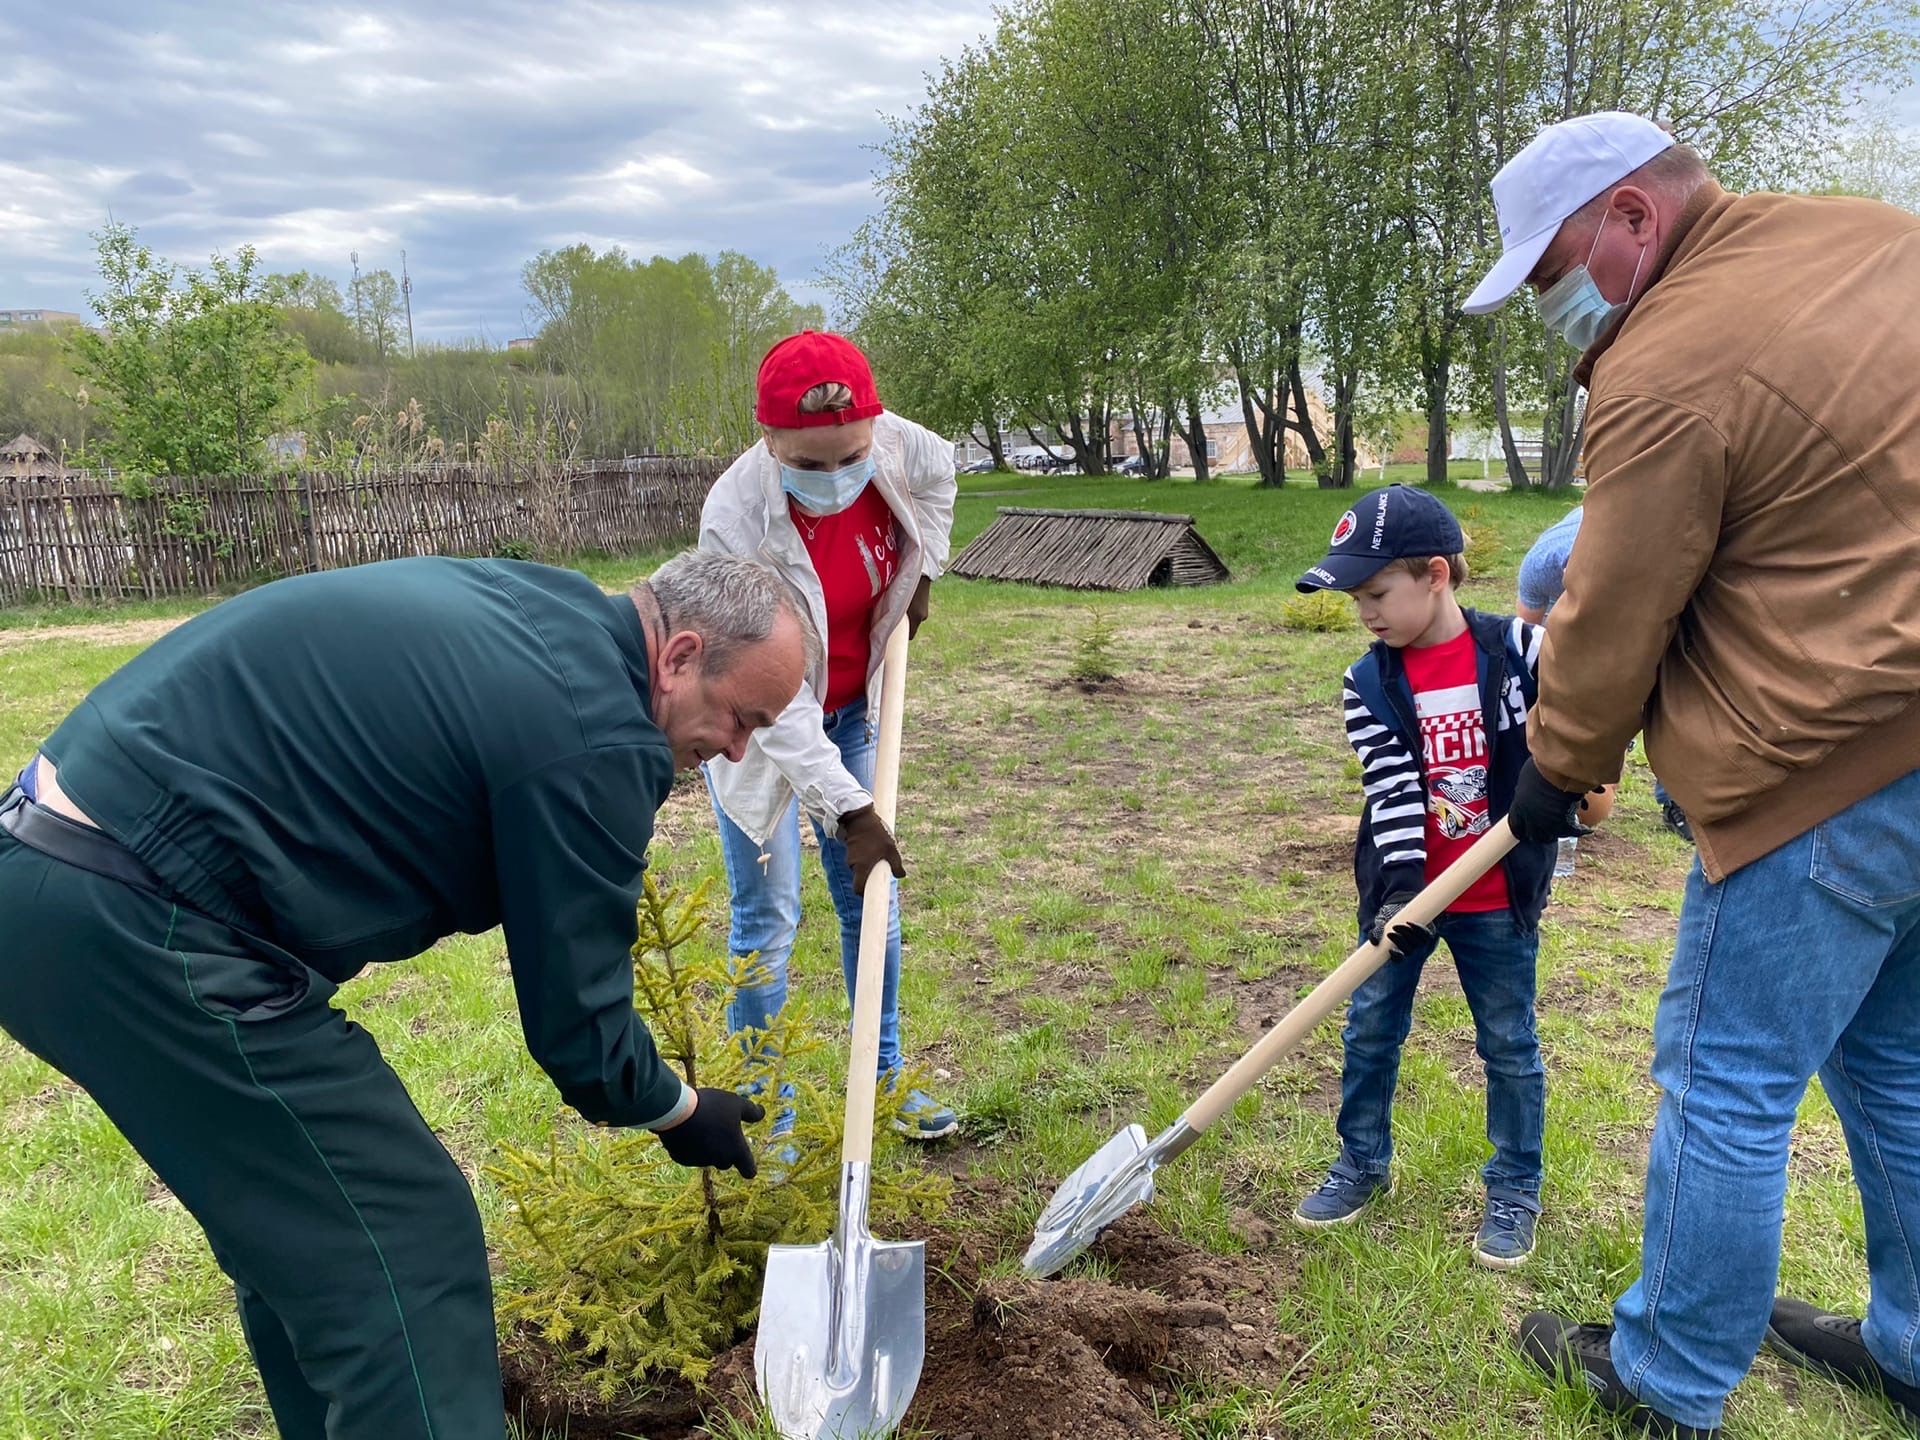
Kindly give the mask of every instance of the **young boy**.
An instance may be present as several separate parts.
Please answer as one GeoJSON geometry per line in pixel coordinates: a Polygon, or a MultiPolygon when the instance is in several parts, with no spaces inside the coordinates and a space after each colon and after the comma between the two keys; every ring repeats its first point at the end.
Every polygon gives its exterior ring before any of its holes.
{"type": "Polygon", "coordinates": [[[1476,1262],[1502,1270],[1520,1265],[1532,1250],[1541,1188],[1545,1085],[1534,1017],[1537,924],[1548,895],[1555,847],[1521,844],[1429,927],[1391,924],[1393,915],[1505,813],[1527,752],[1525,717],[1535,697],[1541,630],[1520,620],[1462,609],[1453,592],[1466,575],[1462,531],[1444,505],[1425,491],[1396,485],[1365,494],[1336,524],[1329,553],[1297,582],[1298,590],[1334,589],[1349,593],[1377,642],[1346,671],[1343,697],[1348,738],[1360,758],[1365,796],[1355,855],[1360,929],[1372,941],[1385,935],[1395,957],[1358,988],[1349,1007],[1338,1131],[1343,1153],[1326,1178],[1293,1212],[1297,1223],[1315,1229],[1352,1222],[1372,1196],[1390,1188],[1390,1106],[1421,969],[1441,938],[1451,951],[1476,1027],[1476,1047],[1487,1076],[1487,1135],[1495,1153],[1483,1169],[1488,1202],[1473,1248],[1476,1262]]]}

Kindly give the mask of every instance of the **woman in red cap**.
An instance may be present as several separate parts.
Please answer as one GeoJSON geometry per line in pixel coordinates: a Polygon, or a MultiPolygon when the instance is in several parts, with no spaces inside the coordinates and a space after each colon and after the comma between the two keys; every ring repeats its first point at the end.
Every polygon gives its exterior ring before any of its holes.
{"type": "MultiPolygon", "coordinates": [[[[816,629],[828,642],[797,696],[773,725],[755,732],[741,762],[715,756],[703,767],[719,823],[731,898],[730,950],[737,958],[757,953],[768,983],[738,990],[729,1008],[729,1029],[764,1028],[785,1002],[788,962],[801,916],[799,809],[811,820],[840,926],[843,970],[851,997],[859,948],[864,880],[877,863],[904,874],[895,839],[873,809],[874,718],[885,638],[904,614],[912,632],[926,616],[930,586],[947,561],[956,485],[952,443],[883,409],[864,353],[840,335],[808,330],[779,341],[764,357],[758,375],[756,413],[764,436],[719,478],[704,504],[700,548],[758,558],[774,566],[809,604],[816,629]]],[[[894,1077],[901,1066],[898,1014],[900,936],[897,889],[889,919],[879,1056],[882,1077],[894,1077]]],[[[958,1128],[954,1111],[916,1088],[895,1091],[894,1128],[914,1139],[936,1139],[958,1128]]],[[[775,1143],[793,1127],[788,1107],[774,1117],[775,1143]]]]}

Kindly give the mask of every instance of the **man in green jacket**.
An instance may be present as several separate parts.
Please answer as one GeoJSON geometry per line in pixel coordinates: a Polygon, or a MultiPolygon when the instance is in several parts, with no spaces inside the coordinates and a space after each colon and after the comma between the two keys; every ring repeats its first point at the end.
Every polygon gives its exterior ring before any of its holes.
{"type": "Polygon", "coordinates": [[[366,964],[410,958],[446,935],[503,926],[526,1042],[567,1103],[593,1123],[653,1129],[678,1163],[755,1169],[741,1122],[761,1119],[760,1107],[727,1091],[689,1089],[661,1059],[633,1007],[629,951],[653,818],[680,770],[743,748],[796,695],[814,639],[773,573],[755,561],[688,553],[627,595],[610,597],[576,572],[502,561],[411,559],[287,579],[230,600],[181,626],[108,678],[57,728],[0,807],[0,1027],[86,1089],[201,1225],[237,1292],[242,1323],[282,1435],[292,1440],[471,1440],[504,1435],[489,1270],[470,1189],[367,1034],[328,1002],[366,964]]]}
{"type": "Polygon", "coordinates": [[[1717,1436],[1724,1402],[1761,1345],[1920,1413],[1920,769],[1920,216],[1869,200],[1724,192],[1694,153],[1647,120],[1613,111],[1551,125],[1493,180],[1505,252],[1466,308],[1493,310],[1524,282],[1537,290],[1543,318],[1584,352],[1577,375],[1589,388],[1583,530],[1545,640],[1530,752],[1509,817],[1522,841],[1570,835],[1580,794],[1619,775],[1628,740],[1644,724],[1650,763],[1685,811],[1698,844],[1669,978],[1655,1019],[1653,1073],[1662,1090],[1647,1176],[1641,1273],[1602,1326],[1535,1313],[1521,1325],[1522,1349],[1544,1368],[1578,1376],[1600,1403],[1658,1435],[1717,1436]],[[1844,1128],[1863,1205],[1871,1295],[1864,1321],[1775,1296],[1791,1131],[1803,1093],[1817,1072],[1844,1128]]]}

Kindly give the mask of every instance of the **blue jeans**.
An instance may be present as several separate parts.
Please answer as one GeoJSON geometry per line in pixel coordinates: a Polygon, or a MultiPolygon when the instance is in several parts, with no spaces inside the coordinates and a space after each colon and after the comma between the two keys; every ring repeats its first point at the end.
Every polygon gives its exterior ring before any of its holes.
{"type": "Polygon", "coordinates": [[[1763,1338],[1777,1279],[1791,1130],[1809,1079],[1817,1072],[1843,1126],[1863,1204],[1871,1295],[1862,1338],[1888,1374],[1914,1385],[1916,1340],[1920,1329],[1920,769],[1715,884],[1707,883],[1697,861],[1689,878],[1670,975],[1655,1019],[1653,1073],[1662,1090],[1647,1174],[1641,1275],[1616,1305],[1612,1357],[1619,1374],[1644,1402],[1688,1426],[1718,1426],[1725,1397],[1747,1371],[1763,1338]]]}
{"type": "MultiPolygon", "coordinates": [[[[784,1005],[788,989],[788,966],[801,918],[801,856],[798,801],[791,802],[764,847],[757,845],[715,806],[731,900],[730,950],[737,961],[757,951],[766,983],[737,989],[726,1013],[730,1032],[766,1028],[784,1005]]],[[[854,989],[862,920],[862,900],[856,892],[844,842],[825,835],[817,823],[813,824],[827,884],[840,924],[842,968],[850,1000],[854,989]]],[[[847,770],[867,789],[873,784],[875,740],[863,698],[825,716],[824,732],[837,746],[847,770]]],[[[900,1067],[898,1001],[901,950],[897,882],[890,907],[882,1002],[878,1069],[883,1073],[900,1067]]]]}
{"type": "MultiPolygon", "coordinates": [[[[1482,1172],[1490,1197],[1514,1200],[1539,1213],[1546,1080],[1535,1027],[1537,933],[1520,929],[1510,910],[1442,915],[1436,928],[1453,956],[1476,1027],[1476,1046],[1487,1078],[1487,1135],[1494,1152],[1482,1172]]],[[[1360,1177],[1386,1174],[1391,1156],[1391,1109],[1403,1045],[1411,1029],[1415,990],[1432,945],[1386,963],[1358,988],[1351,1001],[1343,1034],[1345,1058],[1337,1129],[1343,1143],[1342,1164],[1360,1177]]]]}

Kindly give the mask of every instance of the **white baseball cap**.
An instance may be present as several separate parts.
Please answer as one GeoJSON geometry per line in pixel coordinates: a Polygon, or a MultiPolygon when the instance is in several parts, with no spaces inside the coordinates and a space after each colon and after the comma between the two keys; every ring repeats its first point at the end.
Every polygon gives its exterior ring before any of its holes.
{"type": "Polygon", "coordinates": [[[1654,122],[1630,113],[1608,110],[1549,125],[1502,167],[1490,184],[1504,253],[1463,304],[1466,314],[1486,314],[1498,309],[1526,280],[1564,221],[1589,201],[1677,142],[1654,122]]]}

